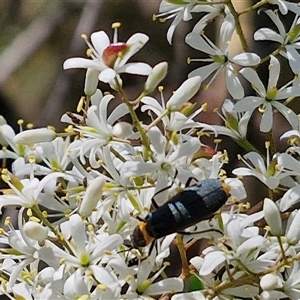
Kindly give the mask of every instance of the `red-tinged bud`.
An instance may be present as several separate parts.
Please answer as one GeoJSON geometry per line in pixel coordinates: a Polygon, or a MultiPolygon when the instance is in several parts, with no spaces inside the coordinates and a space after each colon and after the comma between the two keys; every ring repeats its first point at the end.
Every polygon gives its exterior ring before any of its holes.
{"type": "Polygon", "coordinates": [[[114,43],[109,45],[103,52],[102,56],[103,60],[107,66],[112,68],[113,67],[116,60],[120,54],[118,53],[121,53],[127,50],[128,46],[127,44],[122,42],[117,42],[119,43],[114,43]]]}

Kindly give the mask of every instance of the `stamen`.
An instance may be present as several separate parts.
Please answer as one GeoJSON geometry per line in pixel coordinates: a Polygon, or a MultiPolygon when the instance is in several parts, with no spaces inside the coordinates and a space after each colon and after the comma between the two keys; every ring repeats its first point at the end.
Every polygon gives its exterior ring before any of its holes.
{"type": "Polygon", "coordinates": [[[89,39],[88,38],[86,34],[81,34],[81,38],[85,40],[85,41],[89,39]]]}
{"type": "Polygon", "coordinates": [[[121,25],[121,23],[119,22],[114,22],[112,25],[112,29],[115,29],[120,27],[121,25]]]}
{"type": "Polygon", "coordinates": [[[116,22],[112,24],[112,29],[114,29],[113,42],[113,43],[117,43],[118,41],[118,29],[121,25],[121,24],[120,22],[116,22]]]}

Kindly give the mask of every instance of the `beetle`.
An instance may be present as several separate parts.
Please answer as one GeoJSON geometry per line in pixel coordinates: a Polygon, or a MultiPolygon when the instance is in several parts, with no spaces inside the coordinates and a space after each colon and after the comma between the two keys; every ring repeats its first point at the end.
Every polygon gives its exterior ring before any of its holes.
{"type": "Polygon", "coordinates": [[[135,228],[131,236],[131,243],[134,248],[145,247],[155,240],[173,233],[178,232],[201,221],[209,218],[219,209],[224,205],[230,195],[230,186],[218,179],[206,179],[184,189],[173,197],[167,202],[146,216],[144,220],[139,218],[140,222],[135,228]]]}

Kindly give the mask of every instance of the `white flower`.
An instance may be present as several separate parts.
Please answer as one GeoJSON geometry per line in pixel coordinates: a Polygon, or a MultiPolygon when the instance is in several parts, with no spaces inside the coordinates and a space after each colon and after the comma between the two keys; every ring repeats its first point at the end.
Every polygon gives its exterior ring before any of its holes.
{"type": "Polygon", "coordinates": [[[159,18],[165,21],[174,18],[167,32],[167,39],[170,44],[172,43],[172,38],[175,30],[178,24],[182,21],[188,21],[192,19],[192,13],[204,13],[205,15],[200,19],[196,25],[193,30],[199,32],[204,29],[205,26],[210,23],[210,21],[219,16],[222,16],[224,11],[225,5],[220,3],[218,0],[213,0],[207,1],[207,4],[199,4],[197,0],[185,0],[181,1],[173,0],[162,0],[160,4],[159,10],[160,14],[155,15],[155,18],[159,18]],[[219,3],[213,3],[217,1],[219,3]],[[197,30],[200,28],[201,26],[201,30],[197,30]]]}
{"type": "Polygon", "coordinates": [[[41,247],[39,246],[38,241],[27,236],[23,229],[23,216],[24,208],[21,208],[18,215],[18,224],[19,230],[15,230],[10,224],[9,227],[9,231],[5,237],[1,241],[2,243],[7,244],[10,254],[3,252],[1,255],[4,260],[2,269],[2,273],[9,274],[9,283],[12,287],[17,280],[21,275],[22,270],[26,271],[26,269],[29,264],[31,269],[37,269],[40,260],[44,260],[45,256],[41,253],[38,253],[41,247]]]}
{"type": "MultiPolygon", "coordinates": [[[[116,122],[121,118],[128,113],[128,109],[125,103],[121,103],[114,108],[108,116],[108,105],[114,98],[114,96],[110,94],[103,96],[100,90],[97,90],[95,94],[91,98],[91,105],[87,111],[85,121],[86,125],[75,124],[75,130],[81,133],[84,138],[81,139],[81,144],[78,149],[82,163],[85,162],[85,155],[88,154],[91,166],[96,168],[100,166],[97,160],[97,154],[100,147],[114,141],[121,142],[119,138],[119,134],[127,133],[130,134],[131,130],[130,131],[126,125],[126,131],[122,133],[116,128],[116,122]],[[117,137],[113,135],[117,133],[117,137]]],[[[64,115],[61,121],[73,123],[71,118],[67,115],[64,115]]],[[[123,130],[125,126],[122,125],[123,130]]]]}
{"type": "Polygon", "coordinates": [[[191,19],[192,19],[191,11],[192,13],[194,8],[197,4],[197,0],[187,0],[179,2],[175,1],[166,0],[162,0],[160,4],[159,10],[160,14],[159,14],[154,17],[164,18],[164,20],[171,19],[169,18],[174,18],[174,19],[171,25],[168,30],[167,35],[167,39],[170,44],[172,43],[172,37],[174,33],[176,26],[182,21],[180,20],[187,21],[191,19]]]}
{"type": "Polygon", "coordinates": [[[162,279],[156,282],[154,282],[160,275],[165,269],[166,265],[159,270],[153,275],[149,279],[149,276],[153,269],[153,260],[149,258],[141,262],[138,269],[137,278],[129,277],[128,283],[130,287],[126,294],[131,300],[133,296],[137,297],[140,295],[138,299],[149,299],[149,295],[160,295],[166,293],[172,293],[181,292],[183,289],[183,283],[182,279],[173,277],[162,279]]]}
{"type": "MultiPolygon", "coordinates": [[[[183,103],[183,107],[186,104],[188,105],[182,108],[178,108],[179,110],[170,110],[170,107],[174,109],[184,101],[188,101],[187,99],[187,95],[191,95],[190,92],[185,95],[181,98],[178,92],[174,98],[171,97],[166,103],[161,91],[161,100],[159,101],[152,97],[147,96],[143,97],[141,101],[142,105],[141,110],[143,112],[149,110],[154,113],[157,117],[157,119],[161,120],[165,129],[169,131],[179,132],[183,135],[185,135],[182,131],[185,129],[192,129],[202,127],[211,128],[209,125],[194,121],[194,120],[201,112],[205,110],[206,105],[205,104],[195,111],[190,114],[189,106],[191,109],[193,104],[183,103]],[[169,104],[170,99],[174,99],[169,104]],[[185,108],[187,108],[187,113],[185,109],[185,108]],[[168,105],[169,109],[166,107],[168,105]]],[[[179,87],[180,93],[182,93],[182,88],[184,88],[183,92],[191,83],[195,84],[194,88],[194,92],[197,92],[197,87],[199,82],[197,82],[197,77],[191,81],[188,81],[187,85],[179,87]]],[[[187,137],[190,131],[189,130],[186,135],[187,137]]],[[[156,122],[156,120],[153,121],[156,122]]]]}
{"type": "Polygon", "coordinates": [[[265,160],[262,156],[255,152],[251,152],[244,155],[244,159],[240,158],[247,167],[243,167],[237,168],[233,170],[233,174],[240,176],[253,176],[257,178],[262,182],[270,189],[275,189],[281,182],[285,178],[296,174],[293,170],[285,170],[284,167],[286,161],[289,161],[288,157],[291,157],[284,153],[275,155],[271,160],[269,156],[269,151],[267,147],[267,157],[265,160]]]}
{"type": "MultiPolygon", "coordinates": [[[[300,10],[299,4],[295,4],[289,3],[292,7],[297,7],[298,12],[295,17],[292,23],[289,31],[286,31],[284,25],[280,19],[277,13],[270,10],[268,10],[265,12],[275,24],[277,28],[279,33],[269,28],[262,28],[257,30],[254,35],[254,39],[259,41],[262,40],[270,40],[279,43],[281,48],[279,53],[287,59],[294,74],[299,75],[300,71],[300,56],[298,52],[299,46],[300,36],[300,32],[299,28],[300,20],[299,16],[300,10]]],[[[288,4],[286,1],[275,1],[278,2],[285,2],[285,4],[288,4]]]]}
{"type": "Polygon", "coordinates": [[[192,47],[200,51],[208,54],[211,58],[203,59],[192,59],[189,61],[196,61],[211,62],[209,64],[194,70],[188,75],[191,77],[198,75],[204,80],[205,79],[215,72],[215,73],[207,86],[213,81],[223,68],[225,69],[225,75],[226,87],[233,98],[238,99],[242,98],[244,95],[244,91],[240,81],[237,75],[237,71],[234,66],[234,64],[242,66],[252,66],[256,65],[260,62],[260,58],[256,54],[247,52],[236,55],[232,57],[229,53],[230,47],[230,42],[235,27],[234,18],[229,12],[220,28],[220,46],[218,47],[203,34],[200,34],[193,31],[186,36],[186,43],[192,47]]]}
{"type": "Polygon", "coordinates": [[[263,132],[268,132],[271,130],[273,123],[273,107],[279,111],[287,120],[293,128],[297,127],[299,123],[297,115],[290,109],[279,101],[285,100],[290,97],[296,97],[300,95],[300,85],[293,85],[293,81],[278,89],[276,85],[280,74],[280,65],[278,60],[273,56],[271,56],[269,68],[269,79],[267,88],[265,88],[256,71],[250,68],[243,68],[240,72],[251,84],[252,88],[257,92],[257,96],[248,96],[238,101],[234,106],[234,110],[238,112],[249,111],[251,114],[257,107],[261,113],[262,111],[262,116],[260,124],[260,130],[263,132]]]}
{"type": "Polygon", "coordinates": [[[32,159],[28,162],[23,158],[21,157],[15,160],[12,167],[14,175],[21,178],[30,174],[33,172],[36,175],[45,175],[50,174],[54,172],[64,172],[69,169],[72,158],[79,153],[82,142],[78,140],[74,140],[73,142],[70,142],[70,136],[64,139],[61,137],[57,137],[56,139],[50,142],[45,142],[35,145],[34,150],[35,148],[34,154],[30,157],[30,153],[27,151],[27,155],[32,159]]]}
{"type": "MultiPolygon", "coordinates": [[[[123,242],[122,238],[117,234],[109,235],[105,233],[88,233],[79,215],[75,214],[70,217],[70,220],[61,224],[60,227],[66,243],[71,250],[71,253],[64,250],[49,242],[48,246],[53,252],[54,258],[63,263],[64,272],[68,272],[71,267],[75,268],[75,272],[68,276],[68,281],[64,284],[66,289],[69,282],[73,281],[72,277],[77,276],[77,272],[84,277],[88,277],[92,274],[97,282],[100,282],[106,285],[109,289],[118,291],[120,288],[120,284],[112,269],[103,267],[101,262],[104,260],[106,265],[109,258],[106,253],[118,248],[123,242]]],[[[121,269],[127,270],[127,267],[122,259],[118,258],[118,263],[121,269]]]]}
{"type": "Polygon", "coordinates": [[[71,181],[73,180],[72,177],[66,175],[62,173],[56,172],[57,173],[52,173],[44,177],[41,181],[36,178],[19,180],[11,175],[3,175],[2,178],[11,189],[15,193],[0,195],[0,212],[3,206],[7,206],[14,205],[23,207],[30,208],[36,205],[41,205],[46,208],[55,210],[60,211],[65,211],[68,207],[66,204],[56,200],[53,194],[55,189],[58,178],[64,178],[71,181]]]}
{"type": "Polygon", "coordinates": [[[229,216],[224,216],[224,229],[227,239],[224,245],[218,245],[218,247],[209,247],[204,250],[203,253],[205,255],[203,264],[200,270],[200,275],[205,276],[209,274],[218,266],[227,259],[234,264],[238,264],[239,259],[250,268],[256,271],[265,268],[265,266],[262,262],[258,263],[257,258],[259,254],[261,246],[266,242],[264,238],[258,235],[258,227],[251,227],[254,221],[261,219],[264,213],[260,212],[249,216],[240,215],[236,218],[230,219],[229,216]],[[225,248],[229,247],[229,249],[225,248]]]}
{"type": "Polygon", "coordinates": [[[300,11],[299,3],[291,3],[290,1],[280,0],[267,0],[267,2],[273,5],[278,5],[279,11],[282,12],[280,13],[285,15],[289,12],[287,11],[291,11],[299,15],[300,11]]]}
{"type": "Polygon", "coordinates": [[[245,112],[244,114],[238,113],[234,110],[234,105],[232,101],[226,98],[222,107],[222,111],[223,115],[220,116],[223,120],[225,122],[225,126],[215,125],[210,125],[218,134],[222,135],[226,135],[232,137],[240,145],[246,142],[246,138],[248,125],[251,115],[250,112],[245,112]]]}
{"type": "MultiPolygon", "coordinates": [[[[300,279],[299,280],[300,272],[300,265],[298,260],[290,262],[289,266],[285,267],[275,274],[272,271],[272,274],[266,275],[261,278],[261,286],[264,290],[261,295],[261,299],[279,299],[284,298],[295,299],[299,299],[300,295],[299,287],[300,279]]],[[[278,244],[278,238],[269,238],[270,244],[266,253],[271,255],[274,263],[283,257],[280,249],[285,249],[285,256],[296,257],[298,252],[299,242],[300,210],[296,211],[293,211],[290,216],[287,223],[287,227],[284,234],[285,238],[282,239],[282,248],[278,244]]]]}
{"type": "MultiPolygon", "coordinates": [[[[167,186],[169,177],[173,178],[177,170],[178,174],[177,177],[181,179],[182,182],[186,182],[187,179],[193,175],[187,167],[193,155],[199,149],[201,144],[198,138],[191,138],[186,141],[181,141],[176,145],[167,142],[166,138],[162,134],[160,130],[156,127],[152,127],[148,133],[149,139],[153,149],[153,153],[155,161],[151,162],[151,161],[146,162],[142,161],[128,161],[124,163],[121,172],[125,177],[138,176],[150,173],[152,179],[157,179],[156,192],[167,186]]],[[[165,193],[160,193],[159,197],[166,199],[164,196],[165,193]]]]}
{"type": "Polygon", "coordinates": [[[226,286],[226,282],[231,281],[233,278],[237,280],[245,275],[244,269],[252,270],[256,272],[262,271],[271,266],[273,262],[260,255],[264,245],[266,243],[266,239],[258,235],[258,227],[253,226],[252,224],[263,217],[263,213],[261,212],[249,216],[241,215],[234,215],[231,213],[222,213],[222,230],[224,230],[224,238],[219,238],[217,245],[206,248],[201,255],[204,257],[195,257],[189,260],[199,273],[199,278],[206,288],[201,293],[207,292],[211,295],[216,289],[219,296],[223,296],[224,299],[231,299],[232,296],[241,297],[245,296],[245,294],[255,296],[259,291],[257,287],[254,287],[249,284],[244,284],[240,287],[235,287],[226,289],[220,288],[223,284],[226,286]],[[222,272],[224,264],[232,266],[229,271],[222,272]],[[215,280],[216,273],[218,277],[218,281],[215,280]],[[218,282],[221,284],[218,290],[218,282]],[[240,262],[243,266],[240,267],[240,262]]]}
{"type": "Polygon", "coordinates": [[[197,22],[192,31],[199,34],[200,33],[204,31],[205,27],[219,17],[224,17],[224,12],[226,8],[227,7],[223,4],[217,4],[213,2],[216,2],[221,3],[217,0],[212,0],[207,2],[207,5],[202,4],[197,6],[193,9],[193,12],[204,13],[204,16],[197,22]]]}
{"type": "MultiPolygon", "coordinates": [[[[99,80],[105,82],[113,84],[112,80],[122,73],[126,73],[144,75],[148,75],[151,71],[151,67],[144,63],[127,63],[130,57],[140,50],[149,39],[147,35],[140,33],[135,34],[128,39],[126,43],[117,41],[117,32],[115,31],[113,42],[110,42],[109,38],[104,31],[100,31],[92,33],[91,38],[92,43],[89,43],[86,38],[86,41],[89,47],[89,56],[93,59],[77,58],[70,58],[65,61],[63,65],[64,69],[81,68],[92,69],[98,71],[93,73],[91,80],[93,81],[91,91],[87,94],[91,94],[95,86],[95,78],[93,77],[99,76],[99,80]]],[[[116,31],[119,24],[113,24],[116,31]]]]}

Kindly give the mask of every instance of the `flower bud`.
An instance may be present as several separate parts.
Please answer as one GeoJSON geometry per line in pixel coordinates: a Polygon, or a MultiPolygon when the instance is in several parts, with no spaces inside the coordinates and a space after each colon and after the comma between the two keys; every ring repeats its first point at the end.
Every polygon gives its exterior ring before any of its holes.
{"type": "Polygon", "coordinates": [[[97,89],[98,81],[99,81],[98,77],[100,73],[100,71],[95,69],[89,68],[88,68],[86,73],[84,91],[85,95],[90,96],[94,95],[97,89]]]}
{"type": "Polygon", "coordinates": [[[174,111],[179,109],[182,105],[191,99],[198,91],[200,87],[201,83],[201,78],[200,76],[196,76],[188,79],[176,90],[167,103],[166,107],[167,106],[168,110],[174,111]]]}
{"type": "Polygon", "coordinates": [[[270,231],[272,235],[277,236],[281,236],[282,234],[282,225],[281,218],[279,210],[277,206],[271,199],[265,198],[264,201],[263,212],[264,210],[264,217],[271,230],[270,231]]]}
{"type": "Polygon", "coordinates": [[[102,195],[102,190],[104,186],[105,182],[105,178],[102,176],[100,176],[90,181],[88,186],[79,209],[79,212],[82,217],[88,217],[91,215],[102,195]]]}
{"type": "Polygon", "coordinates": [[[126,122],[119,122],[115,124],[112,129],[112,134],[117,137],[120,138],[125,138],[129,136],[132,132],[132,128],[131,124],[130,124],[126,122]]]}
{"type": "Polygon", "coordinates": [[[167,73],[168,67],[168,66],[167,62],[161,62],[153,67],[152,71],[148,77],[145,83],[144,90],[147,94],[152,92],[165,77],[167,73]]]}
{"type": "Polygon", "coordinates": [[[55,139],[57,135],[56,135],[55,131],[52,130],[47,128],[37,128],[39,129],[34,129],[28,130],[21,132],[14,137],[14,142],[18,144],[32,145],[32,144],[44,142],[49,142],[55,139]]]}
{"type": "Polygon", "coordinates": [[[260,285],[262,289],[263,290],[267,291],[269,290],[273,290],[277,288],[281,288],[282,286],[279,277],[273,274],[267,274],[263,276],[260,281],[260,285]]]}
{"type": "Polygon", "coordinates": [[[48,229],[37,222],[29,221],[23,225],[23,229],[26,235],[30,238],[37,241],[42,241],[46,239],[48,235],[48,229]]]}

